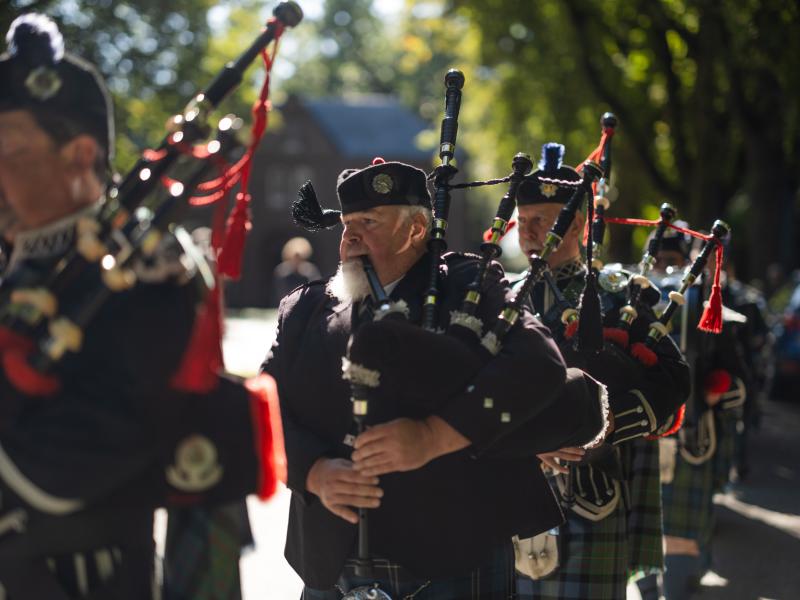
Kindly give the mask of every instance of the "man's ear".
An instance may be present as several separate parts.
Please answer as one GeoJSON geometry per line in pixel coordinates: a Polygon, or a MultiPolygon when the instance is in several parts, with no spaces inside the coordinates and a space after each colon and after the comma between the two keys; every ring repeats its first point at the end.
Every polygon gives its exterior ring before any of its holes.
{"type": "Polygon", "coordinates": [[[60,154],[64,160],[67,167],[75,175],[79,175],[88,171],[92,171],[99,151],[100,151],[98,142],[91,136],[86,134],[80,134],[62,146],[60,150],[60,154]]]}
{"type": "Polygon", "coordinates": [[[424,241],[427,231],[427,220],[423,214],[417,212],[412,219],[412,241],[424,241]]]}

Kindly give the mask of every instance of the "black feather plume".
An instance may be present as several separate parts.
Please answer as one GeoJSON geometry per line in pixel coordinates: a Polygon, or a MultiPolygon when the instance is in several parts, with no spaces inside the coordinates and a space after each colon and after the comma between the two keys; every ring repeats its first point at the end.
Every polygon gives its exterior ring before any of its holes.
{"type": "Polygon", "coordinates": [[[323,209],[318,201],[312,182],[308,181],[299,188],[297,199],[292,203],[292,216],[295,224],[309,231],[317,231],[330,228],[340,223],[341,211],[330,209],[323,209]]]}
{"type": "Polygon", "coordinates": [[[59,62],[64,56],[64,44],[63,37],[55,23],[47,17],[41,14],[29,13],[19,17],[12,22],[6,38],[9,53],[25,63],[30,67],[43,66],[52,66],[59,62]]]}

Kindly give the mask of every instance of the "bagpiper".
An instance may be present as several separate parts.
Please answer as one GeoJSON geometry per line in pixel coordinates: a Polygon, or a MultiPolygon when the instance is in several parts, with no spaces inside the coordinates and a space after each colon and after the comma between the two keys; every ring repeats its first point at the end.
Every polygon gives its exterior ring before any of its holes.
{"type": "MultiPolygon", "coordinates": [[[[623,599],[630,573],[661,568],[660,535],[650,535],[659,525],[651,519],[641,520],[642,515],[659,511],[658,485],[650,449],[655,443],[644,438],[669,427],[688,390],[689,375],[687,366],[673,342],[664,339],[655,348],[657,362],[647,367],[631,355],[628,349],[647,337],[649,323],[656,319],[651,308],[659,296],[648,289],[637,307],[638,314],[624,340],[608,334],[599,353],[581,353],[574,349],[577,309],[582,300],[590,267],[582,258],[580,245],[585,221],[580,214],[565,235],[557,251],[547,256],[551,274],[534,288],[529,299],[534,310],[551,330],[569,365],[581,367],[608,387],[612,429],[601,451],[573,447],[539,455],[567,515],[567,523],[551,533],[560,554],[547,562],[548,568],[532,570],[517,577],[518,597],[528,599],[623,599]]],[[[545,144],[538,170],[523,181],[517,196],[520,247],[525,255],[540,253],[548,231],[581,175],[562,163],[564,148],[559,144],[545,144]]],[[[608,329],[616,327],[634,279],[630,272],[617,268],[606,267],[596,273],[603,323],[608,329]]],[[[530,543],[544,545],[546,539],[530,543]]]]}

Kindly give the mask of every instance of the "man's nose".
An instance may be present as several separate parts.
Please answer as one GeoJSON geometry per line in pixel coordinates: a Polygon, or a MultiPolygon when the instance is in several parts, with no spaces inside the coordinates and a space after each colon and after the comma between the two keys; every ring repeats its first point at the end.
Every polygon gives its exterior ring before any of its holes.
{"type": "Polygon", "coordinates": [[[522,229],[523,235],[529,239],[536,239],[538,232],[538,227],[534,224],[526,224],[526,226],[522,229]]]}
{"type": "Polygon", "coordinates": [[[351,226],[345,226],[343,233],[343,238],[346,242],[351,243],[356,242],[360,240],[360,234],[357,229],[351,226]]]}

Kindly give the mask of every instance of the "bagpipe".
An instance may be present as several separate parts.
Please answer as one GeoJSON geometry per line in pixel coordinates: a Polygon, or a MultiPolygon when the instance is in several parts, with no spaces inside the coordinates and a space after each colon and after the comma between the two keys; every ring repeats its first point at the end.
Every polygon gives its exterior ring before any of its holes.
{"type": "MultiPolygon", "coordinates": [[[[138,286],[138,265],[158,258],[165,244],[176,240],[197,279],[206,289],[206,302],[197,312],[192,339],[171,384],[174,390],[189,393],[214,393],[222,370],[220,297],[221,275],[238,278],[245,235],[250,226],[248,212],[250,197],[247,190],[253,155],[267,125],[270,74],[282,33],[302,21],[303,12],[295,2],[289,1],[277,5],[261,33],[239,57],[225,65],[207,88],[195,95],[182,111],[168,120],[167,133],[157,147],[146,151],[119,183],[108,187],[96,214],[78,219],[74,245],[53,266],[43,270],[22,263],[4,283],[0,296],[0,349],[5,376],[11,384],[26,396],[47,396],[57,393],[62,385],[58,372],[66,357],[81,354],[87,330],[113,298],[138,286]],[[210,114],[241,82],[248,67],[261,56],[267,73],[254,109],[250,140],[243,145],[238,138],[243,120],[227,114],[212,128],[210,114]],[[189,207],[216,204],[212,241],[219,274],[215,274],[177,221],[189,207]],[[226,225],[227,198],[237,184],[240,188],[226,225]],[[219,174],[209,179],[212,170],[219,174]]],[[[247,388],[259,387],[251,381],[247,388]]],[[[265,433],[263,443],[271,443],[265,433]]]]}

